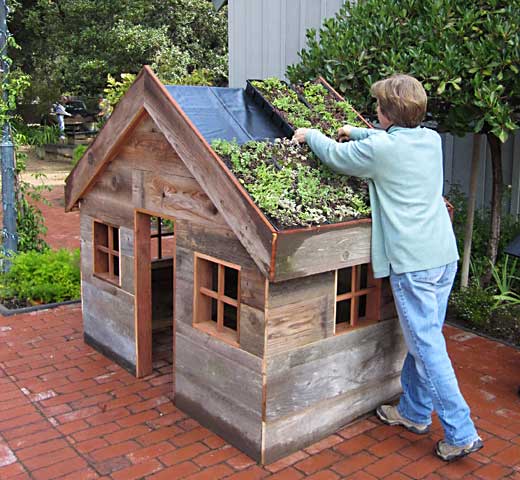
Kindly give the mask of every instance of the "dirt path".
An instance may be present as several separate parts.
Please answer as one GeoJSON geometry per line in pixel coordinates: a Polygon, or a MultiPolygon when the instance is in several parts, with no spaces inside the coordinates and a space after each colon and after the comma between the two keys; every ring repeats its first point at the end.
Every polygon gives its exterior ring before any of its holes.
{"type": "Polygon", "coordinates": [[[45,224],[48,230],[44,238],[52,249],[66,248],[70,249],[79,248],[80,244],[79,211],[65,213],[64,206],[64,190],[65,180],[72,168],[70,163],[54,161],[47,161],[38,157],[33,149],[24,150],[28,155],[26,171],[20,176],[23,180],[35,185],[48,185],[52,190],[43,193],[44,198],[51,204],[41,203],[37,206],[41,209],[45,219],[45,224]],[[35,177],[35,174],[44,174],[39,178],[35,177]]]}
{"type": "Polygon", "coordinates": [[[39,158],[36,152],[33,148],[24,148],[23,151],[28,155],[27,162],[27,167],[25,172],[20,176],[23,180],[36,185],[44,184],[52,186],[63,185],[66,178],[72,169],[72,165],[70,163],[54,161],[50,161],[39,158]],[[34,175],[38,173],[44,174],[44,177],[36,179],[34,175]]]}

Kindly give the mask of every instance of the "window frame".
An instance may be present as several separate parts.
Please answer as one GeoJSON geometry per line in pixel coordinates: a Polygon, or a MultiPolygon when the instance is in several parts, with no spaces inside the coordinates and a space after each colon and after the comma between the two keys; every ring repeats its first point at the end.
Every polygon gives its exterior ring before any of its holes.
{"type": "Polygon", "coordinates": [[[204,254],[198,252],[194,252],[194,287],[193,310],[193,326],[234,346],[240,346],[240,327],[241,281],[241,266],[204,254]],[[202,271],[201,262],[211,262],[218,265],[217,284],[217,289],[216,291],[202,285],[203,278],[206,274],[202,271]],[[237,271],[237,299],[224,295],[225,290],[225,268],[229,268],[237,271]],[[237,322],[237,330],[224,326],[224,306],[226,304],[236,308],[237,322]],[[210,319],[203,318],[204,312],[209,307],[201,305],[204,299],[214,299],[217,303],[217,321],[210,319]]]}
{"type": "Polygon", "coordinates": [[[374,279],[372,268],[370,263],[365,263],[343,268],[335,271],[335,276],[334,289],[335,293],[334,314],[334,335],[350,332],[357,329],[371,325],[380,321],[381,317],[382,279],[374,279]],[[338,294],[338,279],[340,271],[350,269],[351,269],[350,287],[350,291],[338,294]],[[337,323],[337,316],[338,304],[346,300],[350,300],[350,313],[348,322],[337,323]],[[367,284],[366,288],[360,288],[361,276],[361,269],[365,264],[367,267],[367,284]],[[362,296],[366,297],[365,317],[359,317],[359,300],[362,296]]]}
{"type": "Polygon", "coordinates": [[[117,286],[121,286],[121,236],[120,227],[104,221],[94,219],[92,236],[93,240],[93,275],[102,280],[117,286]],[[100,228],[107,228],[107,240],[106,245],[100,244],[100,237],[105,234],[100,234],[100,228]],[[100,268],[101,259],[99,255],[106,255],[106,260],[107,264],[106,268],[100,268]],[[114,249],[114,230],[117,230],[117,242],[118,250],[114,249]],[[114,274],[114,258],[117,258],[118,274],[114,274]]]}

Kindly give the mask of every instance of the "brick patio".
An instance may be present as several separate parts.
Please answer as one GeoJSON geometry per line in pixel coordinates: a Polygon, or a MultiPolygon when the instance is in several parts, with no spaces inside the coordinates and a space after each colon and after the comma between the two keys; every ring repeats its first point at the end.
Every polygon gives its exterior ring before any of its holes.
{"type": "MultiPolygon", "coordinates": [[[[310,479],[321,480],[345,478],[360,479],[440,479],[473,478],[482,480],[504,478],[520,480],[520,399],[516,393],[520,380],[520,351],[451,327],[446,328],[449,349],[464,394],[470,405],[485,446],[480,452],[453,464],[446,464],[433,456],[434,443],[441,438],[440,424],[435,417],[431,435],[419,437],[396,427],[383,426],[373,417],[366,418],[306,449],[263,468],[177,409],[170,400],[171,384],[168,339],[158,339],[153,374],[140,381],[83,343],[81,311],[77,305],[50,310],[0,318],[0,479],[122,479],[251,479],[268,478],[272,480],[310,479]]],[[[45,211],[49,228],[48,242],[54,247],[77,246],[77,214],[62,214],[57,203],[54,207],[45,211]]],[[[62,194],[55,190],[50,196],[57,199],[62,194]]]]}

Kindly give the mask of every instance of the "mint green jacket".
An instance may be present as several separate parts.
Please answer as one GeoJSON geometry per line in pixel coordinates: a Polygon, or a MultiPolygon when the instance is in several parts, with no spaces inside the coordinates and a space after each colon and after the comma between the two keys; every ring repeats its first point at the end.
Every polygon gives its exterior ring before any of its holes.
{"type": "Polygon", "coordinates": [[[443,184],[443,170],[441,137],[434,131],[423,127],[409,128],[393,126],[387,131],[352,127],[350,142],[339,143],[327,137],[317,130],[308,130],[305,140],[321,161],[337,172],[368,179],[372,214],[372,243],[371,247],[373,271],[376,278],[388,276],[391,268],[396,273],[405,273],[439,267],[459,259],[455,238],[447,209],[442,196],[443,184]]]}

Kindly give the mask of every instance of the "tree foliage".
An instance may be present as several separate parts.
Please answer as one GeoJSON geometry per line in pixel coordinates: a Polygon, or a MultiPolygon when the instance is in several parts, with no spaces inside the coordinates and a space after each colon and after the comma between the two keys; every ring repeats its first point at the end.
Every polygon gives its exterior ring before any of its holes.
{"type": "Polygon", "coordinates": [[[410,73],[422,81],[430,97],[430,111],[441,125],[454,132],[469,132],[490,131],[503,142],[515,128],[520,106],[520,0],[405,0],[395,1],[365,0],[352,4],[348,1],[336,17],[325,22],[318,38],[314,29],[308,33],[308,47],[301,52],[301,64],[288,68],[291,81],[300,81],[323,75],[366,112],[370,107],[369,86],[375,81],[396,72],[410,73]]]}
{"type": "Polygon", "coordinates": [[[225,79],[227,75],[227,9],[216,13],[210,1],[205,0],[18,0],[11,27],[22,47],[16,58],[17,63],[33,77],[33,97],[38,96],[41,100],[54,99],[61,92],[94,96],[102,91],[108,75],[117,76],[122,72],[137,73],[144,64],[149,64],[166,81],[172,81],[200,69],[210,69],[217,79],[225,79]]]}

